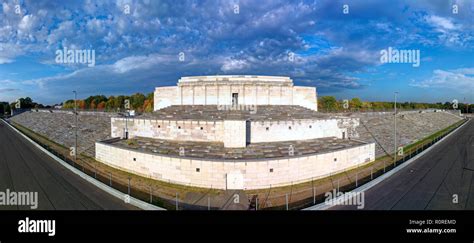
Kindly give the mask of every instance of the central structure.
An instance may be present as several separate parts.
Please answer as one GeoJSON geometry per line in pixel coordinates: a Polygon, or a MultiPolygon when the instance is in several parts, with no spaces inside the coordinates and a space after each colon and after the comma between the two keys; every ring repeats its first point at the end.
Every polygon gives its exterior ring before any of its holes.
{"type": "Polygon", "coordinates": [[[154,112],[132,118],[126,117],[111,117],[111,135],[114,139],[96,143],[96,159],[114,167],[151,178],[184,185],[222,189],[256,189],[293,184],[310,180],[364,164],[374,160],[375,145],[356,140],[357,134],[355,129],[359,124],[359,119],[328,115],[317,112],[316,88],[295,86],[289,77],[251,76],[207,76],[185,77],[180,79],[177,86],[156,88],[154,95],[154,112]]]}
{"type": "Polygon", "coordinates": [[[267,76],[251,76],[245,75],[233,76],[227,75],[225,76],[206,76],[182,77],[178,82],[178,86],[168,87],[157,87],[154,94],[154,109],[157,110],[173,105],[273,105],[296,105],[317,111],[316,89],[313,87],[308,87],[294,86],[292,81],[289,77],[267,76]]]}

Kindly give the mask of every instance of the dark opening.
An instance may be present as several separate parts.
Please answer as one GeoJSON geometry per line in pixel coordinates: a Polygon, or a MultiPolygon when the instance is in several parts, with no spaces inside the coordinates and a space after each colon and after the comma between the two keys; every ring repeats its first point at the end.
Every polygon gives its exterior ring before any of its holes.
{"type": "Polygon", "coordinates": [[[246,145],[249,145],[251,141],[251,121],[247,120],[246,123],[246,145]]]}
{"type": "Polygon", "coordinates": [[[238,93],[232,93],[232,106],[237,106],[238,104],[238,93]]]}

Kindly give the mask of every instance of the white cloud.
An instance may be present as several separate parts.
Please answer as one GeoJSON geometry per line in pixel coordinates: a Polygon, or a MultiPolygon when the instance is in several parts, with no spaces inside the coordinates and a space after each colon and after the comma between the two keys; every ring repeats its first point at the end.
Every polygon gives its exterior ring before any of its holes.
{"type": "Polygon", "coordinates": [[[49,44],[57,44],[57,40],[58,41],[65,38],[72,37],[74,33],[74,23],[71,21],[65,21],[60,23],[56,29],[52,30],[47,40],[49,44]]]}
{"type": "Polygon", "coordinates": [[[146,56],[132,56],[121,59],[113,64],[112,67],[113,71],[117,73],[123,73],[128,72],[134,70],[151,68],[156,67],[154,68],[159,68],[161,63],[167,63],[175,61],[179,60],[177,56],[173,57],[169,55],[154,54],[146,56]]]}
{"type": "Polygon", "coordinates": [[[249,67],[249,63],[245,60],[238,60],[232,59],[228,58],[230,59],[226,59],[221,67],[221,70],[225,72],[230,71],[232,71],[244,69],[249,67]]]}
{"type": "Polygon", "coordinates": [[[440,41],[448,46],[464,46],[464,44],[470,41],[472,37],[462,32],[463,28],[462,24],[455,24],[451,18],[440,17],[435,15],[431,15],[426,17],[425,16],[425,21],[431,26],[435,29],[435,31],[439,33],[438,37],[440,41]]]}
{"type": "Polygon", "coordinates": [[[18,26],[20,30],[28,33],[29,32],[36,26],[37,19],[35,16],[31,15],[24,15],[18,26]]]}
{"type": "Polygon", "coordinates": [[[14,60],[10,59],[4,57],[0,57],[0,64],[4,64],[14,62],[12,61],[14,60]]]}
{"type": "Polygon", "coordinates": [[[433,75],[429,78],[425,80],[421,81],[412,81],[409,85],[413,87],[428,88],[443,88],[455,90],[458,92],[472,94],[474,91],[474,68],[459,68],[461,69],[445,70],[437,69],[433,71],[433,75]]]}
{"type": "MultiPolygon", "coordinates": [[[[16,57],[20,55],[24,54],[24,52],[21,46],[17,44],[3,43],[0,42],[0,64],[4,64],[13,62],[15,58],[16,57]]],[[[27,48],[30,46],[26,46],[23,48],[27,48]]]]}
{"type": "Polygon", "coordinates": [[[431,16],[427,16],[426,19],[427,23],[435,27],[440,31],[452,30],[456,30],[460,28],[459,26],[454,24],[451,19],[446,18],[433,15],[429,15],[431,16]]]}
{"type": "Polygon", "coordinates": [[[3,4],[2,2],[3,11],[4,13],[8,13],[10,9],[10,8],[6,2],[4,2],[3,4]]]}

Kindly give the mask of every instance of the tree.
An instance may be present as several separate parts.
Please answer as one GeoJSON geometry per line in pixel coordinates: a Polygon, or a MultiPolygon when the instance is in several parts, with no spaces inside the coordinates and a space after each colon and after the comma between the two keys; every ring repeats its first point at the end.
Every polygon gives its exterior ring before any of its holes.
{"type": "Polygon", "coordinates": [[[77,100],[77,105],[78,109],[84,110],[85,108],[86,110],[86,104],[84,100],[79,100],[78,102],[77,100]]]}
{"type": "Polygon", "coordinates": [[[367,110],[372,109],[372,103],[370,102],[365,102],[365,100],[362,104],[362,109],[367,110]]]}
{"type": "Polygon", "coordinates": [[[361,109],[363,105],[362,101],[358,98],[352,98],[349,105],[351,106],[348,106],[352,109],[359,110],[361,109]]]}
{"type": "Polygon", "coordinates": [[[333,96],[324,96],[322,97],[321,97],[319,102],[318,103],[320,106],[320,108],[325,109],[331,111],[336,110],[337,106],[337,101],[335,97],[333,96]]]}
{"type": "Polygon", "coordinates": [[[145,112],[152,112],[153,110],[153,103],[152,101],[147,99],[148,100],[145,100],[142,110],[145,112]]]}
{"type": "Polygon", "coordinates": [[[95,100],[93,100],[90,102],[90,106],[89,106],[91,110],[93,110],[97,107],[96,106],[95,100]]]}
{"type": "Polygon", "coordinates": [[[140,93],[135,93],[137,94],[134,94],[130,97],[131,109],[136,109],[141,110],[145,101],[146,98],[145,95],[144,95],[140,93]]]}
{"type": "Polygon", "coordinates": [[[74,107],[74,100],[68,100],[64,102],[63,107],[65,109],[73,109],[74,107]]]}
{"type": "Polygon", "coordinates": [[[154,95],[153,93],[149,93],[146,98],[145,102],[144,102],[142,110],[145,112],[153,112],[154,106],[153,108],[154,104],[154,95]]]}
{"type": "Polygon", "coordinates": [[[0,116],[3,116],[5,113],[5,107],[6,109],[5,104],[4,102],[0,102],[0,116]]]}
{"type": "Polygon", "coordinates": [[[124,101],[126,98],[125,96],[121,95],[117,97],[116,98],[114,101],[114,108],[117,109],[117,108],[121,109],[125,108],[122,106],[124,105],[124,101]]]}
{"type": "Polygon", "coordinates": [[[100,110],[104,110],[106,106],[106,102],[105,101],[101,101],[97,106],[97,109],[100,110]]]}

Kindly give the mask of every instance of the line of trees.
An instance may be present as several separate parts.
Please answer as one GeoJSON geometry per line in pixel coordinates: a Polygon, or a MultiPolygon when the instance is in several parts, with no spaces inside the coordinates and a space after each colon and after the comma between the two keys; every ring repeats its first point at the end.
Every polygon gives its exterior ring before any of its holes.
{"type": "MultiPolygon", "coordinates": [[[[140,112],[153,112],[154,99],[153,92],[146,95],[141,93],[137,93],[130,96],[111,96],[107,97],[103,95],[90,96],[83,100],[77,100],[77,108],[81,110],[114,111],[123,110],[125,106],[125,100],[129,100],[130,109],[140,112]]],[[[347,111],[377,111],[392,110],[394,106],[394,102],[379,102],[363,101],[358,98],[347,99],[347,102],[343,100],[338,100],[333,96],[322,96],[318,98],[318,111],[338,112],[347,111]]],[[[429,109],[453,109],[453,102],[437,103],[399,102],[396,108],[406,110],[429,109]]],[[[21,109],[42,108],[50,108],[52,106],[36,103],[29,97],[19,99],[21,109]]],[[[11,108],[15,109],[16,102],[11,103],[5,102],[0,102],[0,115],[11,113],[11,108]]],[[[464,113],[474,113],[474,105],[458,103],[456,107],[464,113]]],[[[71,99],[61,103],[63,109],[74,109],[74,100],[71,99]]]]}
{"type": "MultiPolygon", "coordinates": [[[[45,106],[42,104],[37,103],[33,101],[30,97],[24,97],[26,98],[22,98],[18,99],[20,103],[20,109],[24,109],[41,108],[52,108],[49,106],[45,106]]],[[[0,115],[6,114],[10,114],[11,113],[11,109],[15,109],[17,102],[7,103],[9,102],[0,102],[0,115]]]]}
{"type": "MultiPolygon", "coordinates": [[[[390,110],[394,109],[394,102],[378,102],[362,101],[358,98],[348,99],[346,103],[344,100],[338,100],[333,96],[322,96],[318,98],[318,110],[323,111],[331,111],[336,112],[341,111],[377,111],[390,110]]],[[[449,102],[441,103],[442,102],[434,103],[403,102],[397,102],[397,108],[405,110],[430,109],[453,109],[453,103],[449,102]]],[[[474,112],[474,108],[467,104],[462,103],[458,103],[456,108],[463,112],[470,113],[474,112]]]]}
{"type": "MultiPolygon", "coordinates": [[[[130,108],[131,110],[135,110],[139,112],[153,112],[153,104],[154,102],[153,93],[150,93],[145,96],[145,95],[141,93],[137,93],[130,96],[126,96],[122,95],[118,96],[111,96],[107,97],[103,95],[99,95],[91,96],[83,100],[76,100],[77,109],[84,110],[112,111],[122,110],[124,109],[126,100],[129,100],[130,108]]],[[[74,100],[71,99],[64,102],[62,109],[74,109],[74,100]]]]}

